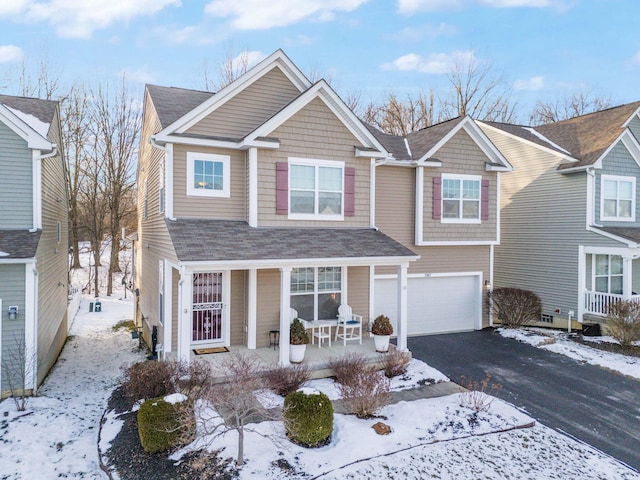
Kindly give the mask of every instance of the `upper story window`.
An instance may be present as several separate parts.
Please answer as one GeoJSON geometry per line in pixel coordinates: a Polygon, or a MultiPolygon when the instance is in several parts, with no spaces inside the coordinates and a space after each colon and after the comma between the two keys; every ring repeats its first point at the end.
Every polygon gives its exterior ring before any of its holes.
{"type": "Polygon", "coordinates": [[[301,159],[289,159],[289,218],[298,219],[313,219],[342,220],[344,216],[344,162],[301,159]]]}
{"type": "Polygon", "coordinates": [[[226,197],[230,197],[230,159],[229,155],[209,154],[190,152],[187,155],[187,195],[197,196],[226,197]]]}
{"type": "Polygon", "coordinates": [[[442,222],[461,223],[480,223],[481,217],[481,177],[468,175],[442,175],[442,222]]]}
{"type": "Polygon", "coordinates": [[[605,221],[635,221],[635,213],[636,181],[635,177],[631,177],[602,175],[601,180],[601,209],[600,220],[605,221]]]}

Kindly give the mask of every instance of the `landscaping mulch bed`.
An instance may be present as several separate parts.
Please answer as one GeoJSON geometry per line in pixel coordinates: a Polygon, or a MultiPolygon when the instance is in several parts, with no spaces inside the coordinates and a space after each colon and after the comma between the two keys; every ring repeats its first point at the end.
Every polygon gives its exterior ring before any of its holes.
{"type": "Polygon", "coordinates": [[[124,396],[121,388],[116,388],[109,399],[108,409],[120,414],[119,418],[124,420],[124,424],[118,434],[112,442],[110,450],[102,453],[107,457],[109,470],[117,472],[117,477],[111,476],[123,480],[138,480],[146,478],[156,480],[172,480],[215,479],[225,480],[237,477],[237,473],[230,463],[212,455],[206,460],[207,466],[207,471],[197,470],[191,467],[191,460],[199,456],[198,452],[184,456],[179,465],[168,459],[168,453],[151,454],[144,451],[139,440],[137,425],[137,412],[131,412],[131,405],[124,396]]]}
{"type": "Polygon", "coordinates": [[[576,334],[574,335],[569,335],[568,338],[573,341],[593,348],[613,353],[636,357],[640,357],[640,346],[633,346],[625,347],[617,343],[607,342],[597,342],[585,340],[582,334],[576,334]]]}

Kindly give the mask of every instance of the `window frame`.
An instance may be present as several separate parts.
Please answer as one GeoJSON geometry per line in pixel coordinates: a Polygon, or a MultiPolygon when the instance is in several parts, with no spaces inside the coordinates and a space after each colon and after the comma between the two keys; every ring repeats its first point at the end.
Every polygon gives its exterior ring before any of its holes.
{"type": "Polygon", "coordinates": [[[634,222],[636,217],[636,178],[632,176],[623,176],[602,174],[600,181],[600,220],[603,221],[628,222],[634,222]],[[619,216],[620,210],[619,205],[621,200],[619,193],[620,192],[619,185],[621,182],[630,183],[632,188],[631,205],[630,217],[623,217],[619,216]],[[616,199],[606,199],[604,194],[605,190],[605,183],[606,181],[616,182],[616,199]],[[605,200],[615,200],[616,204],[616,216],[606,216],[604,213],[604,208],[605,200]]]}
{"type": "Polygon", "coordinates": [[[187,166],[186,183],[186,196],[211,197],[226,198],[230,197],[230,155],[194,152],[187,152],[186,157],[187,166]],[[195,169],[195,160],[207,162],[218,162],[222,163],[223,169],[223,186],[222,190],[195,189],[193,184],[195,169]]]}
{"type": "Polygon", "coordinates": [[[337,221],[343,221],[345,216],[345,162],[341,161],[313,159],[299,158],[292,157],[288,159],[288,218],[294,220],[314,220],[337,221]],[[315,167],[314,180],[314,213],[304,213],[292,212],[292,200],[291,195],[292,191],[310,191],[303,189],[293,189],[291,180],[292,170],[292,166],[300,166],[315,167]],[[337,193],[337,191],[324,190],[320,190],[319,186],[320,178],[319,172],[322,167],[340,169],[340,175],[341,184],[340,195],[340,214],[325,214],[319,213],[319,197],[321,192],[332,193],[337,193]]]}
{"type": "Polygon", "coordinates": [[[319,320],[333,320],[336,318],[327,319],[323,318],[319,318],[319,295],[336,294],[340,295],[338,304],[340,304],[343,298],[344,276],[344,271],[343,267],[335,265],[331,266],[299,267],[293,269],[290,284],[291,284],[290,297],[311,295],[313,296],[314,312],[314,318],[311,319],[302,317],[306,320],[312,321],[319,320]],[[293,286],[294,278],[294,270],[313,269],[313,291],[294,292],[293,286]],[[331,268],[336,269],[339,274],[340,289],[327,289],[321,290],[319,283],[319,270],[323,268],[331,268]]]}
{"type": "Polygon", "coordinates": [[[443,173],[441,177],[441,223],[476,224],[480,224],[482,221],[482,175],[452,174],[445,174],[443,173]],[[472,181],[478,184],[478,199],[463,199],[463,187],[465,181],[472,181]],[[451,181],[451,180],[459,182],[460,197],[456,199],[452,198],[445,198],[445,181],[451,181]],[[459,204],[459,216],[455,218],[449,217],[445,217],[445,209],[444,204],[445,200],[457,200],[459,204]],[[477,218],[463,218],[463,212],[464,202],[472,201],[477,202],[478,212],[477,218]]]}
{"type": "Polygon", "coordinates": [[[624,260],[621,255],[598,254],[594,254],[592,260],[592,290],[595,292],[603,293],[611,295],[622,295],[624,292],[624,260]],[[606,274],[601,274],[597,273],[598,257],[607,257],[607,270],[606,274]],[[620,293],[612,292],[612,277],[621,278],[621,284],[620,293]],[[607,278],[607,292],[598,290],[597,285],[597,278],[607,278]],[[620,260],[620,267],[621,265],[620,273],[612,273],[612,261],[613,257],[618,257],[620,260]]]}

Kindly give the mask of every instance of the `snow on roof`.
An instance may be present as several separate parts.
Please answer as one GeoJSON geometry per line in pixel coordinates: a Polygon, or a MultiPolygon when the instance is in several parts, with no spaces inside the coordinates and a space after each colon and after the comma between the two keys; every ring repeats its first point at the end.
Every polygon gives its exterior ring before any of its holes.
{"type": "Polygon", "coordinates": [[[569,155],[571,155],[571,152],[570,152],[556,144],[540,133],[535,130],[534,128],[528,127],[523,127],[523,129],[529,131],[529,132],[550,145],[554,148],[558,150],[562,151],[568,154],[569,155]]]}
{"type": "Polygon", "coordinates": [[[17,109],[11,107],[5,104],[2,104],[19,118],[32,128],[40,135],[44,138],[47,138],[50,126],[50,123],[44,122],[39,119],[33,115],[29,114],[17,109]]]}

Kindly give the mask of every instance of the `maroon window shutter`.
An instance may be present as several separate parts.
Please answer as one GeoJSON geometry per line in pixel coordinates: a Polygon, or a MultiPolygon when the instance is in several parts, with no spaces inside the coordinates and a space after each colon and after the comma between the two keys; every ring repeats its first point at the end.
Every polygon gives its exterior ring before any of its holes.
{"type": "Polygon", "coordinates": [[[276,162],[276,214],[281,215],[288,215],[288,163],[284,162],[276,162]]]}
{"type": "Polygon", "coordinates": [[[355,168],[345,168],[344,203],[345,201],[344,210],[344,216],[355,216],[355,168]]]}
{"type": "Polygon", "coordinates": [[[442,216],[442,181],[441,177],[434,177],[433,180],[432,210],[432,218],[435,220],[440,220],[442,216]]]}
{"type": "Polygon", "coordinates": [[[490,180],[482,180],[481,195],[481,220],[489,220],[489,192],[490,180]]]}

